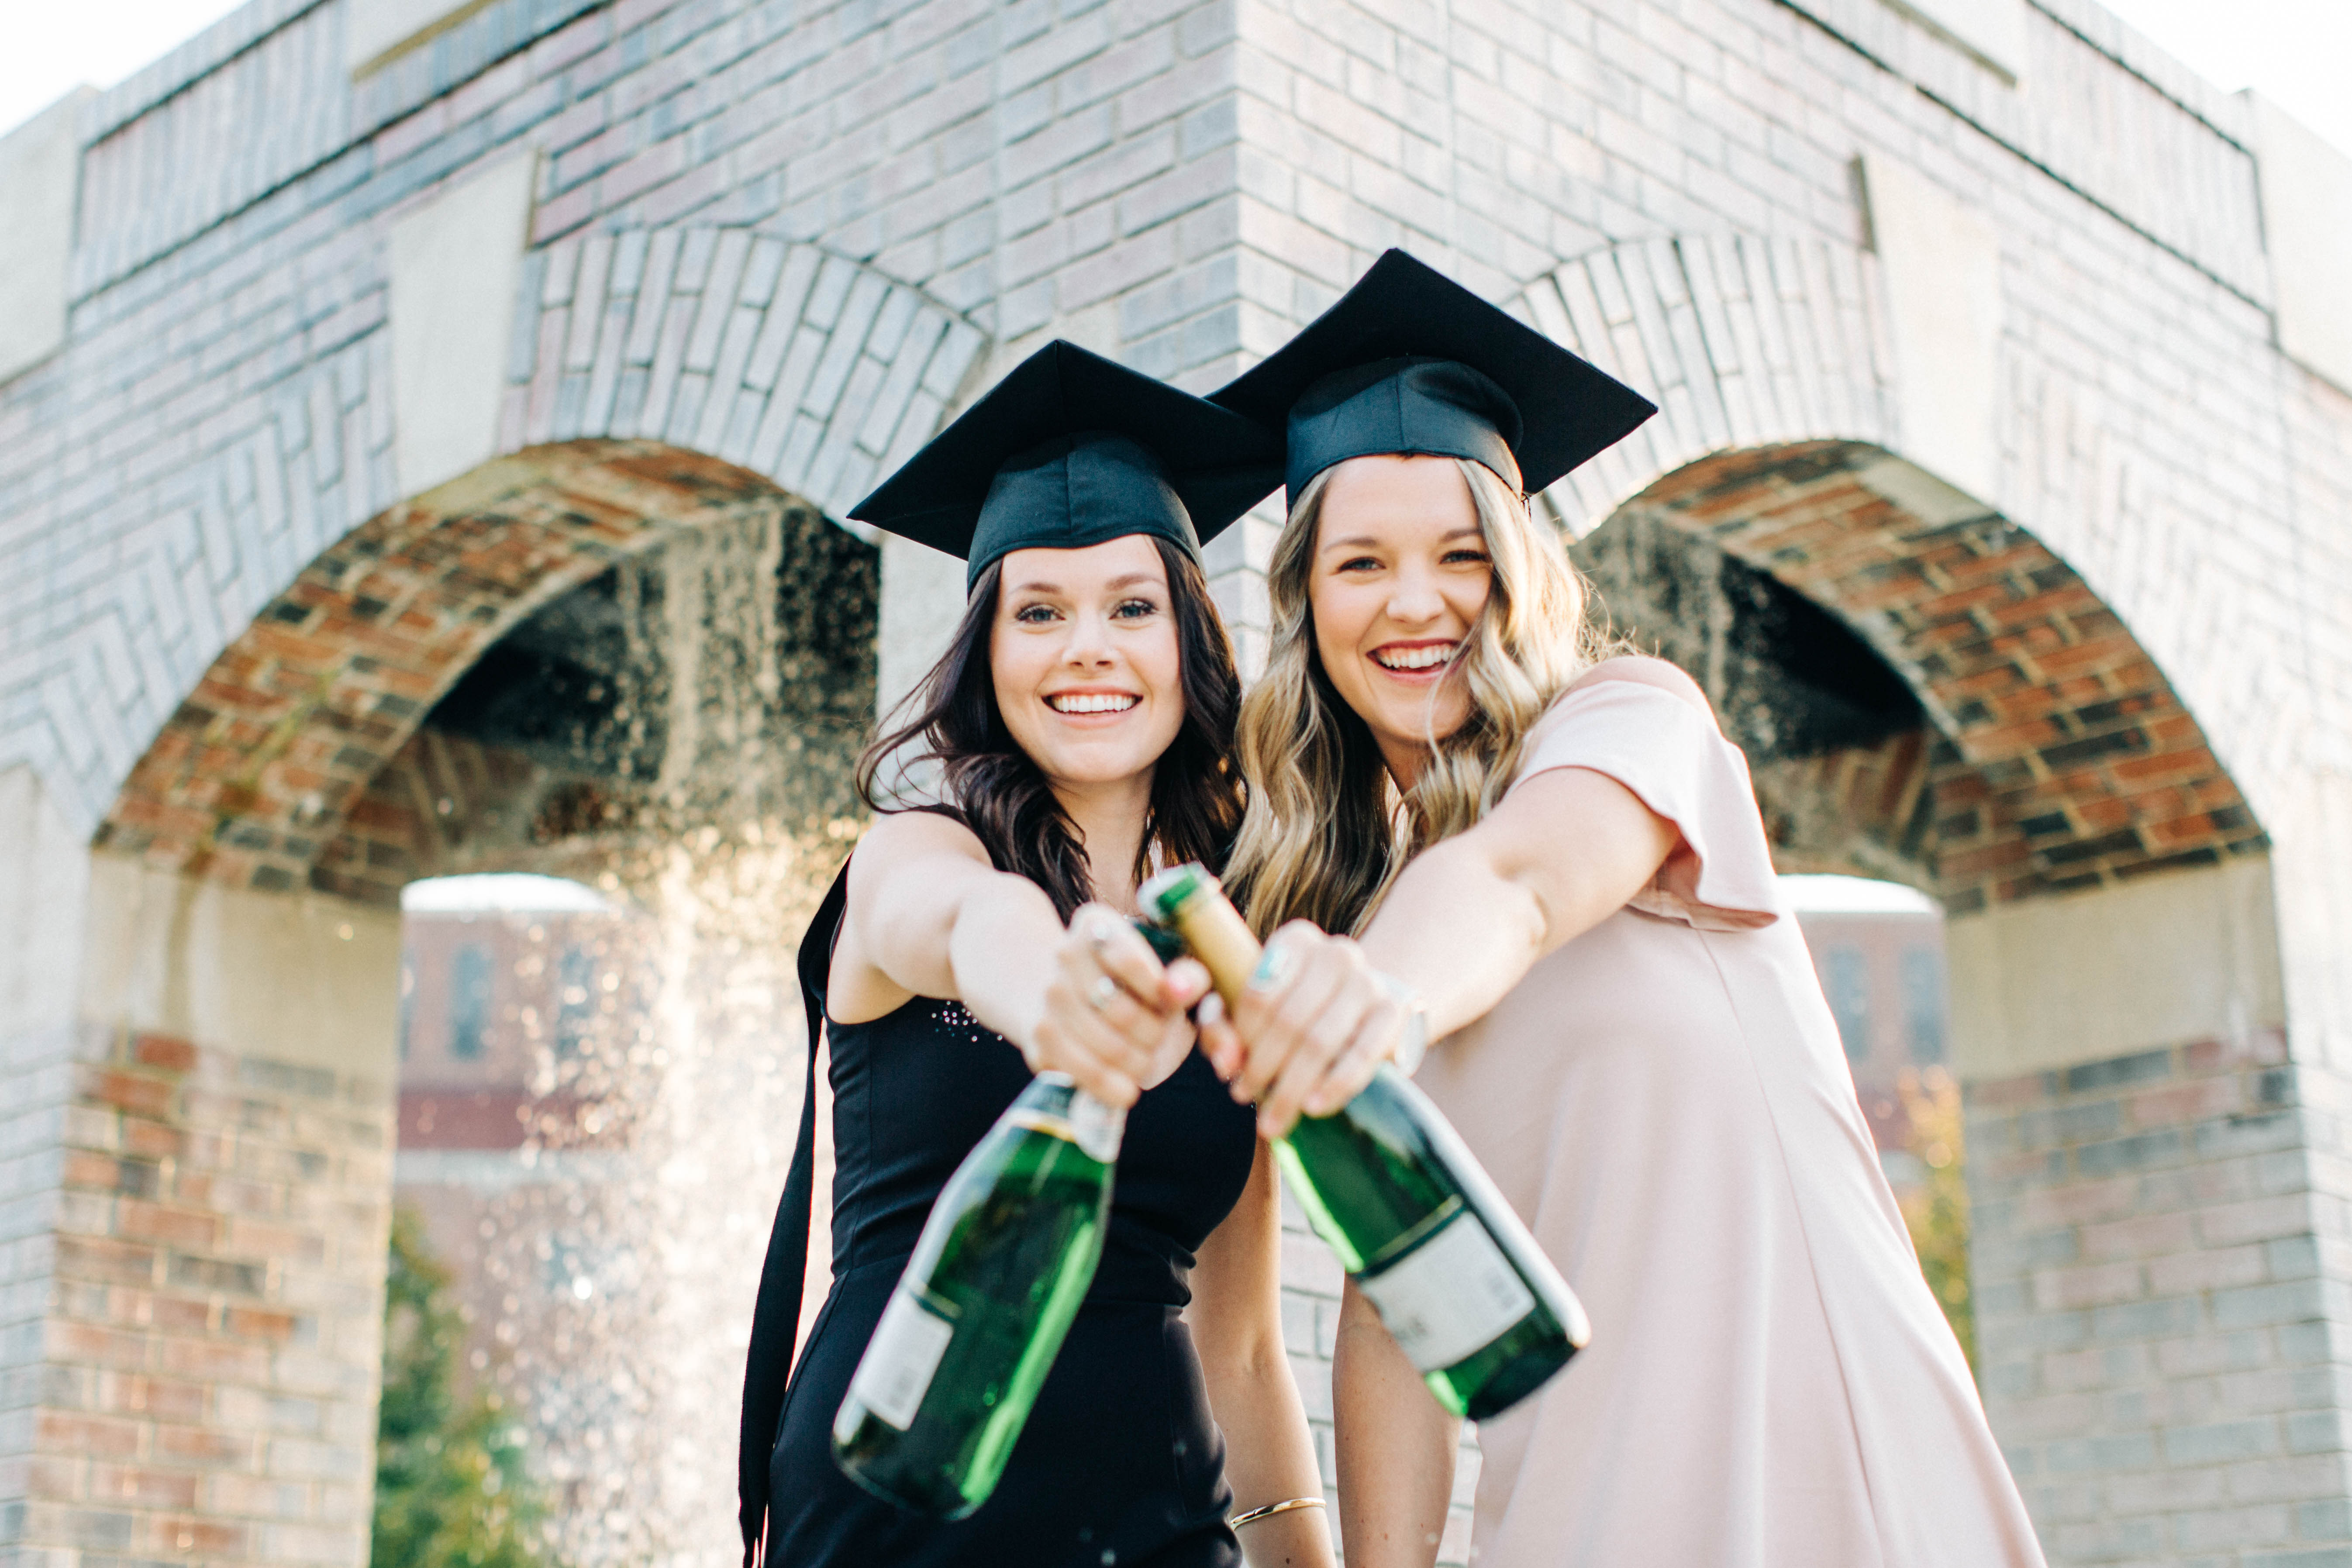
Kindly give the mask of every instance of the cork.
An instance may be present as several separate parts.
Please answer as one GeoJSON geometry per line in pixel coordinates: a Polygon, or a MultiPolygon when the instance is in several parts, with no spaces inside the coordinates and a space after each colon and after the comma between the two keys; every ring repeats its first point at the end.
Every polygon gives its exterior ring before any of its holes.
{"type": "Polygon", "coordinates": [[[1259,962],[1263,949],[1212,873],[1197,864],[1188,864],[1154,876],[1139,891],[1139,901],[1163,923],[1173,926],[1184,938],[1193,955],[1208,969],[1216,988],[1229,1008],[1236,1006],[1259,962]]]}

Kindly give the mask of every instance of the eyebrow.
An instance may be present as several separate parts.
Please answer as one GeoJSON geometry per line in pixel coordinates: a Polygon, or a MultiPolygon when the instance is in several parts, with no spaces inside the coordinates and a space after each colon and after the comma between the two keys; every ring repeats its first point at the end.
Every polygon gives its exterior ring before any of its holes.
{"type": "MultiPolygon", "coordinates": [[[[1322,547],[1323,551],[1344,548],[1376,547],[1382,542],[1370,535],[1355,535],[1330,541],[1322,547]]],[[[1474,525],[1452,530],[1441,537],[1441,543],[1465,537],[1483,537],[1481,529],[1474,525]]]]}
{"type": "MultiPolygon", "coordinates": [[[[1164,587],[1164,580],[1160,574],[1139,571],[1120,575],[1108,581],[1105,585],[1106,589],[1118,590],[1139,584],[1164,587]]],[[[1016,584],[1013,587],[1013,593],[1031,593],[1057,595],[1065,591],[1059,584],[1043,580],[1032,580],[1016,584]]]]}

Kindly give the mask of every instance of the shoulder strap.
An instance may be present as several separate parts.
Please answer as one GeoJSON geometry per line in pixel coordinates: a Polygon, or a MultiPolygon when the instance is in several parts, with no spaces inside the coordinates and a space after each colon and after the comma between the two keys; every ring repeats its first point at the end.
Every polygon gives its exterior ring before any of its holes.
{"type": "Polygon", "coordinates": [[[775,1217],[761,1274],[747,1360],[739,1442],[740,1521],[744,1543],[744,1568],[752,1568],[760,1556],[767,1521],[772,1450],[787,1390],[803,1295],[813,1205],[816,1064],[831,955],[845,909],[848,867],[845,861],[831,886],[798,950],[797,965],[807,1024],[807,1065],[803,1103],[793,1162],[775,1217]]]}

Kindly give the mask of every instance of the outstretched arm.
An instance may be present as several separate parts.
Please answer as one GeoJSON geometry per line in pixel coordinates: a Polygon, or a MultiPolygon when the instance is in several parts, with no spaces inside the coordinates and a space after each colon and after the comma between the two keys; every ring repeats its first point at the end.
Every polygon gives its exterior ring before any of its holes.
{"type": "Polygon", "coordinates": [[[1412,986],[1428,1005],[1433,1038],[1450,1033],[1491,1011],[1539,959],[1612,916],[1654,879],[1679,839],[1678,830],[1617,780],[1590,769],[1569,767],[1539,773],[1517,787],[1480,824],[1423,853],[1406,868],[1361,941],[1371,966],[1412,986]]]}
{"type": "Polygon", "coordinates": [[[1375,971],[1405,984],[1426,1005],[1431,1037],[1442,1037],[1484,1016],[1546,954],[1607,919],[1650,882],[1679,840],[1678,829],[1616,780],[1591,769],[1552,769],[1519,784],[1480,824],[1422,854],[1401,876],[1360,944],[1297,921],[1274,934],[1268,958],[1234,1019],[1239,1035],[1220,1026],[1203,1031],[1214,1062],[1234,1082],[1236,1099],[1259,1102],[1263,1133],[1283,1134],[1302,1110],[1322,1115],[1347,1102],[1394,1048],[1404,1014],[1371,978],[1375,971]]]}
{"type": "MultiPolygon", "coordinates": [[[[1192,1279],[1193,1300],[1184,1314],[1202,1365],[1212,1411],[1228,1443],[1227,1475],[1234,1489],[1236,1515],[1273,1502],[1323,1495],[1315,1453],[1286,1352],[1280,1321],[1280,1219],[1275,1170],[1268,1149],[1260,1142],[1244,1195],[1200,1249],[1192,1279]]],[[[1334,1558],[1325,1510],[1303,1510],[1261,1518],[1236,1532],[1252,1568],[1328,1568],[1334,1558]]]]}
{"type": "Polygon", "coordinates": [[[1192,1032],[1182,1013],[1206,986],[1206,973],[1189,963],[1164,969],[1139,936],[1108,910],[1087,905],[1066,930],[1046,893],[1024,878],[994,870],[977,837],[960,823],[937,814],[906,813],[884,817],[861,842],[850,876],[847,910],[833,965],[828,1006],[844,1022],[877,1017],[916,995],[959,999],[978,1020],[1020,1047],[1033,1069],[1062,1069],[1107,1104],[1128,1106],[1189,1047],[1192,1032]],[[1094,993],[1094,982],[1106,974],[1117,984],[1108,992],[1094,993]]]}

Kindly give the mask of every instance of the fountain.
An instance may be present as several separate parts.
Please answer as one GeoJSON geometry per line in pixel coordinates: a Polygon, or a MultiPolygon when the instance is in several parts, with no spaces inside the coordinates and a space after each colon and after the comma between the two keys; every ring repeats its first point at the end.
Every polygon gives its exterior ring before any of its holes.
{"type": "MultiPolygon", "coordinates": [[[[518,1125],[492,1150],[424,1150],[435,1135],[404,1113],[402,1177],[433,1205],[436,1241],[460,1270],[474,1326],[473,1375],[516,1411],[547,1506],[547,1556],[572,1568],[650,1563],[717,1566],[735,1559],[736,1412],[757,1271],[798,1125],[805,1036],[793,954],[819,895],[862,826],[849,781],[856,746],[872,713],[874,553],[805,509],[783,502],[732,528],[682,535],[542,610],[499,644],[434,710],[422,743],[503,782],[463,810],[436,807],[434,872],[552,871],[596,889],[605,913],[482,912],[499,957],[489,1026],[518,1125]]],[[[404,1100],[438,1094],[422,1050],[404,1067],[404,1100]]]]}

